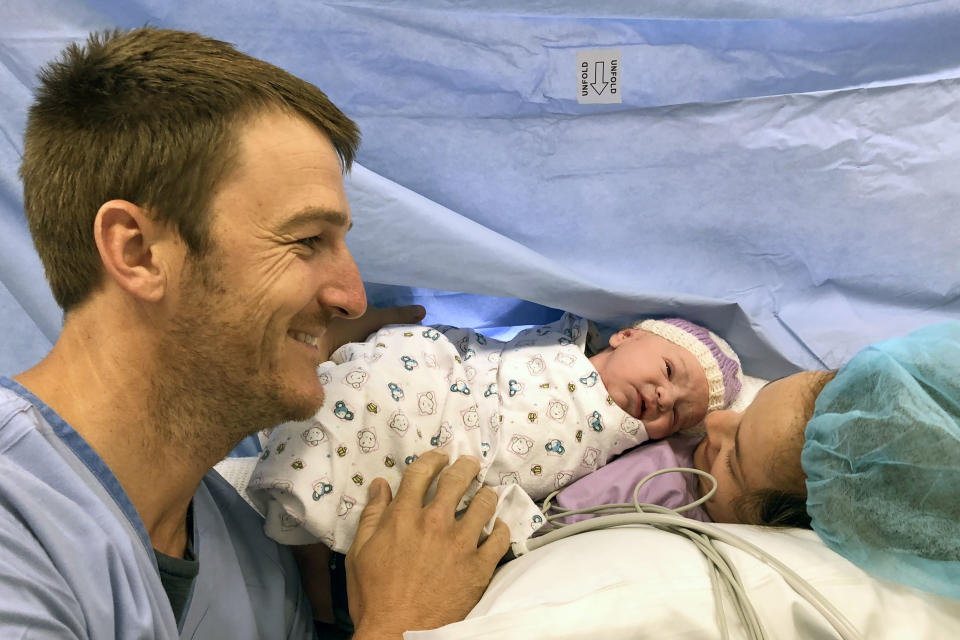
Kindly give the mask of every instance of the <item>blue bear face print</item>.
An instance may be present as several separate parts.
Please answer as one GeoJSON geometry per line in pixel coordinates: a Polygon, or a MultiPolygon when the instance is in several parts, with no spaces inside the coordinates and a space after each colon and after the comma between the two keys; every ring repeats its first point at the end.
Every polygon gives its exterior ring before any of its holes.
{"type": "Polygon", "coordinates": [[[404,368],[408,371],[412,370],[418,366],[418,362],[413,358],[404,354],[400,359],[403,364],[404,368]]]}
{"type": "Polygon", "coordinates": [[[489,443],[485,442],[481,442],[481,449],[482,457],[487,457],[490,447],[489,443]]]}
{"type": "Polygon", "coordinates": [[[595,370],[588,375],[579,379],[581,383],[588,387],[593,387],[597,382],[598,378],[598,374],[595,370]]]}
{"type": "Polygon", "coordinates": [[[543,517],[539,514],[535,514],[532,518],[532,522],[535,526],[536,525],[542,524],[543,521],[543,517]]]}
{"type": "Polygon", "coordinates": [[[474,356],[475,356],[475,352],[473,348],[468,348],[464,354],[463,359],[464,361],[468,360],[474,356]]]}
{"type": "Polygon", "coordinates": [[[408,455],[410,456],[406,456],[404,460],[405,464],[409,465],[413,463],[414,461],[418,459],[418,455],[408,455]]]}
{"type": "Polygon", "coordinates": [[[552,439],[545,444],[545,451],[551,451],[560,455],[564,455],[565,449],[562,443],[559,439],[552,439]]]}
{"type": "Polygon", "coordinates": [[[592,413],[588,415],[588,421],[589,425],[594,431],[599,432],[603,431],[604,428],[602,422],[601,414],[597,411],[593,411],[592,413]]]}
{"type": "Polygon", "coordinates": [[[335,402],[333,411],[334,415],[341,419],[345,420],[350,421],[354,419],[354,414],[351,410],[347,408],[344,402],[339,400],[335,402]]]}
{"type": "Polygon", "coordinates": [[[422,336],[435,341],[439,339],[440,333],[434,329],[428,328],[422,332],[422,336]]]}
{"type": "Polygon", "coordinates": [[[314,490],[312,494],[313,501],[318,501],[324,496],[332,492],[333,487],[330,483],[324,482],[320,482],[314,485],[314,490]]]}
{"type": "Polygon", "coordinates": [[[465,395],[470,395],[471,391],[463,380],[458,380],[449,387],[451,392],[461,393],[465,395]]]}
{"type": "Polygon", "coordinates": [[[513,397],[520,392],[522,388],[520,384],[514,379],[510,379],[508,383],[509,387],[509,396],[513,397]]]}
{"type": "Polygon", "coordinates": [[[476,341],[481,345],[486,345],[487,343],[487,339],[484,335],[477,333],[476,336],[476,341]]]}
{"type": "Polygon", "coordinates": [[[398,384],[391,382],[387,385],[393,399],[398,402],[404,397],[404,393],[398,384]]]}
{"type": "Polygon", "coordinates": [[[485,391],[482,393],[485,398],[497,393],[495,383],[490,383],[485,391]]]}

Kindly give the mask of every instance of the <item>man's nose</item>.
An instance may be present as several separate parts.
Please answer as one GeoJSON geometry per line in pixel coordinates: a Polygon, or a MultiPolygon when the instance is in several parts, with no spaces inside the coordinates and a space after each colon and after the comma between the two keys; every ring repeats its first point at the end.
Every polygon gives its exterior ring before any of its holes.
{"type": "Polygon", "coordinates": [[[367,304],[365,289],[360,274],[353,256],[344,245],[334,265],[329,265],[325,273],[321,275],[322,284],[318,292],[318,298],[321,305],[329,310],[332,315],[347,318],[355,318],[363,315],[366,310],[367,304]]]}

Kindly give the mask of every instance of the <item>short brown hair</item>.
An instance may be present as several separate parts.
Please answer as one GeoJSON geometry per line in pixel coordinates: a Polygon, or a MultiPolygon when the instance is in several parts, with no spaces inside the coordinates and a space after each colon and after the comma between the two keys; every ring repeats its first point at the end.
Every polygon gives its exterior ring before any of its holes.
{"type": "MultiPolygon", "coordinates": [[[[799,459],[787,459],[785,464],[778,464],[778,460],[785,456],[775,456],[771,464],[778,465],[770,471],[782,486],[774,488],[763,488],[745,492],[733,501],[733,508],[739,522],[774,527],[788,527],[811,528],[811,519],[806,509],[807,492],[805,482],[806,478],[799,459]]],[[[836,370],[822,371],[804,391],[798,411],[794,418],[797,423],[796,436],[799,440],[799,447],[802,448],[806,423],[813,417],[816,400],[822,390],[837,374],[836,370]]],[[[797,442],[783,444],[784,455],[791,456],[797,449],[797,442]]]]}
{"type": "Polygon", "coordinates": [[[148,210],[155,219],[170,225],[181,235],[192,254],[203,255],[210,249],[208,208],[216,187],[235,166],[238,129],[245,120],[269,108],[278,108],[302,117],[327,134],[338,154],[344,171],[349,169],[359,144],[359,129],[318,88],[272,65],[239,52],[232,45],[193,33],[149,28],[91,34],[84,47],[74,43],[39,73],[40,85],[28,116],[20,175],[23,181],[26,217],[55,299],[65,312],[84,301],[100,283],[101,263],[92,233],[96,212],[105,201],[122,198],[148,210]]]}

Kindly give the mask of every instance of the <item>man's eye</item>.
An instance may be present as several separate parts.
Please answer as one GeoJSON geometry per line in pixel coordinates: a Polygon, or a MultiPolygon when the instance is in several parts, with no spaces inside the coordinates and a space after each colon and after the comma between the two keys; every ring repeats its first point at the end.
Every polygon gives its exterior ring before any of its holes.
{"type": "Polygon", "coordinates": [[[298,239],[296,243],[306,246],[312,249],[316,249],[323,241],[323,237],[319,235],[298,239]]]}

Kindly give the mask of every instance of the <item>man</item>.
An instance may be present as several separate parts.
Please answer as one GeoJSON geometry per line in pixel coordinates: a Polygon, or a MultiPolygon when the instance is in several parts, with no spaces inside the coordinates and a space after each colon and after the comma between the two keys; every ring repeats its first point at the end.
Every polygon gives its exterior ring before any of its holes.
{"type": "MultiPolygon", "coordinates": [[[[91,37],[84,47],[72,46],[41,74],[41,85],[29,115],[22,169],[28,223],[55,297],[65,312],[64,330],[49,355],[33,368],[0,385],[0,636],[86,638],[312,638],[311,612],[292,555],[263,536],[260,519],[216,473],[209,470],[246,435],[279,422],[312,416],[324,398],[314,369],[338,343],[391,319],[403,320],[409,309],[363,316],[366,306],[362,282],[344,240],[352,220],[342,181],[360,139],[355,126],[315,87],[220,42],[183,32],[143,29],[91,37]]],[[[477,601],[509,543],[503,523],[478,547],[479,531],[494,512],[496,499],[489,489],[477,494],[464,518],[454,519],[454,509],[480,467],[475,459],[449,460],[434,451],[410,466],[394,499],[385,481],[376,480],[347,564],[348,592],[357,638],[393,638],[407,629],[433,628],[462,618],[477,601]],[[439,473],[435,498],[425,505],[423,496],[439,473]]]]}

